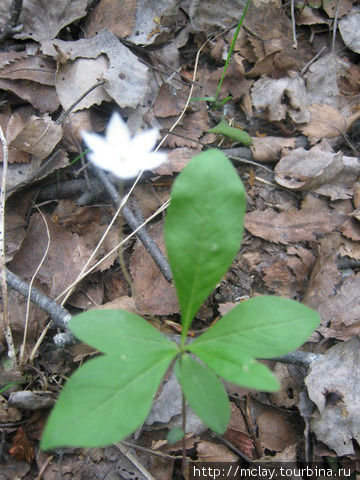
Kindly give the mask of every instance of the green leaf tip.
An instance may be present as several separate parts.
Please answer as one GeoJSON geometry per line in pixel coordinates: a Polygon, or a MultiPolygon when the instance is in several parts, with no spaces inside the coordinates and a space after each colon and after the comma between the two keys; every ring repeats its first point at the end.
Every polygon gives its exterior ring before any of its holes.
{"type": "Polygon", "coordinates": [[[183,330],[181,334],[186,335],[191,322],[199,308],[229,268],[240,247],[243,230],[243,222],[246,201],[244,188],[236,171],[224,154],[217,150],[209,150],[193,157],[175,181],[165,223],[165,238],[168,256],[181,309],[183,330]]]}
{"type": "Polygon", "coordinates": [[[210,133],[214,133],[223,135],[229,138],[237,141],[243,143],[243,145],[248,146],[252,145],[253,143],[252,137],[246,132],[240,129],[233,127],[229,126],[227,122],[223,118],[219,124],[207,131],[210,133]]]}

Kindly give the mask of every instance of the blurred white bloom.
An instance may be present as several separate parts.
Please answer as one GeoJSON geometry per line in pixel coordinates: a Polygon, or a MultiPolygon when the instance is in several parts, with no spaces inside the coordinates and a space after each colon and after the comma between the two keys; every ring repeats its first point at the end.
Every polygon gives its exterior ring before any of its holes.
{"type": "Polygon", "coordinates": [[[123,179],[127,179],[135,177],[143,170],[155,169],[161,165],[166,159],[166,154],[152,151],[157,139],[158,131],[154,129],[142,132],[131,138],[129,130],[127,126],[119,114],[115,112],[112,116],[106,129],[105,137],[94,133],[82,132],[82,136],[85,142],[91,151],[87,155],[90,161],[96,166],[112,173],[119,178],[123,179]]]}

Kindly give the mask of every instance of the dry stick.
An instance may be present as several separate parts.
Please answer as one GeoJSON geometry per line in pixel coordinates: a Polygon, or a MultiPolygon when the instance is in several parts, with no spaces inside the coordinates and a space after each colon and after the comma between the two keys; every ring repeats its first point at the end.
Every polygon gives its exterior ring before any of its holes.
{"type": "Polygon", "coordinates": [[[31,294],[32,286],[36,276],[40,269],[48,253],[50,245],[50,232],[45,217],[39,208],[35,205],[39,212],[44,222],[47,234],[47,239],[48,239],[45,251],[41,260],[31,279],[29,287],[29,292],[27,298],[26,314],[25,321],[23,340],[20,350],[19,360],[19,364],[22,365],[23,363],[25,351],[27,336],[28,326],[30,307],[31,294]]]}
{"type": "Polygon", "coordinates": [[[31,301],[47,313],[51,318],[54,325],[62,330],[66,330],[68,321],[71,319],[71,314],[54,300],[44,294],[34,287],[31,290],[28,283],[24,281],[10,270],[6,269],[6,277],[8,285],[26,298],[30,294],[31,301]]]}
{"type": "Polygon", "coordinates": [[[295,14],[295,0],[291,0],[291,21],[292,25],[293,43],[293,48],[296,49],[297,47],[296,27],[295,14]]]}
{"type": "MultiPolygon", "coordinates": [[[[147,251],[150,253],[153,259],[168,282],[172,281],[172,274],[168,262],[155,242],[148,234],[144,226],[138,230],[136,235],[142,242],[147,251]]],[[[120,205],[122,201],[121,197],[113,185],[108,178],[105,172],[100,169],[94,168],[94,170],[101,181],[112,200],[115,205],[120,205]]],[[[128,206],[124,203],[122,210],[123,216],[132,230],[135,230],[140,224],[128,206]]]]}
{"type": "Polygon", "coordinates": [[[8,309],[8,296],[6,276],[5,242],[5,213],[6,191],[6,186],[8,162],[8,144],[0,125],[0,140],[2,144],[3,158],[3,166],[2,181],[0,195],[0,257],[1,277],[2,297],[2,301],[4,325],[4,333],[8,348],[8,356],[14,368],[17,369],[16,352],[10,325],[8,309]]]}
{"type": "Polygon", "coordinates": [[[103,80],[95,84],[88,89],[60,116],[55,122],[55,124],[61,124],[63,121],[72,111],[85,97],[95,89],[104,84],[106,80],[103,80]]]}
{"type": "Polygon", "coordinates": [[[340,4],[340,0],[338,0],[337,3],[334,17],[333,32],[332,44],[331,53],[333,53],[334,52],[336,37],[337,26],[338,22],[339,8],[340,4]]]}

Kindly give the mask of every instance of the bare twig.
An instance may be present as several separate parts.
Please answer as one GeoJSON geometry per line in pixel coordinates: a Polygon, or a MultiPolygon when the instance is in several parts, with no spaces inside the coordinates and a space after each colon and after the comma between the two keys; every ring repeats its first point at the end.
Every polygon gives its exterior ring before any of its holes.
{"type": "Polygon", "coordinates": [[[100,86],[101,86],[105,83],[105,79],[95,84],[85,91],[68,109],[64,112],[62,114],[55,122],[55,124],[61,124],[63,121],[72,111],[87,95],[100,86]]]}
{"type": "Polygon", "coordinates": [[[8,161],[8,144],[0,125],[0,140],[2,144],[3,156],[3,166],[2,181],[0,195],[0,259],[1,275],[2,297],[2,301],[4,325],[4,333],[8,348],[8,356],[15,369],[17,369],[16,354],[15,346],[13,340],[8,311],[8,295],[6,278],[5,239],[5,210],[6,188],[8,161]]]}
{"type": "MultiPolygon", "coordinates": [[[[30,297],[31,301],[47,313],[51,318],[55,326],[63,330],[66,330],[68,321],[71,319],[71,314],[64,308],[55,301],[33,287],[31,290],[30,297]]],[[[9,286],[21,294],[26,298],[29,294],[30,288],[29,284],[6,268],[6,279],[9,286]]]]}
{"type": "Polygon", "coordinates": [[[336,36],[338,21],[339,12],[340,0],[337,0],[337,3],[334,17],[333,30],[332,45],[331,49],[331,53],[335,52],[334,51],[335,46],[336,36]]]}
{"type": "Polygon", "coordinates": [[[18,25],[19,19],[22,9],[23,4],[23,0],[13,0],[10,9],[10,17],[4,26],[0,33],[0,42],[4,41],[7,38],[21,31],[21,25],[18,25]]]}
{"type": "MultiPolygon", "coordinates": [[[[125,203],[122,208],[122,213],[126,221],[132,230],[138,229],[136,234],[152,257],[166,279],[169,283],[172,279],[172,276],[169,264],[157,245],[147,232],[144,226],[139,229],[138,228],[141,224],[136,218],[128,206],[125,203]]],[[[94,167],[94,170],[103,184],[107,192],[115,205],[119,206],[122,201],[121,197],[109,179],[105,172],[94,167]]]]}
{"type": "Polygon", "coordinates": [[[296,49],[297,47],[296,25],[295,12],[295,0],[291,0],[291,5],[290,3],[291,9],[291,21],[292,25],[293,43],[293,48],[296,49]]]}

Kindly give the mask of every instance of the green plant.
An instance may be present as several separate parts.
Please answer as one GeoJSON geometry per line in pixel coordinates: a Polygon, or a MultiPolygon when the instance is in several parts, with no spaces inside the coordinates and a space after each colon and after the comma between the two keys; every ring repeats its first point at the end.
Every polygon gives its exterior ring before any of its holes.
{"type": "Polygon", "coordinates": [[[175,181],[165,225],[165,240],[181,310],[182,331],[179,345],[169,340],[142,318],[129,312],[117,310],[84,312],[70,320],[69,328],[78,338],[101,351],[103,355],[88,361],[71,376],[60,394],[57,404],[51,413],[42,438],[42,448],[47,449],[62,446],[78,446],[87,447],[104,446],[123,439],[140,426],[149,413],[154,395],[165,372],[174,360],[176,374],[187,401],[196,414],[216,433],[224,433],[230,417],[228,397],[219,377],[244,386],[274,392],[280,385],[269,369],[254,358],[269,358],[287,353],[301,345],[319,323],[319,315],[304,305],[288,299],[272,296],[257,297],[241,303],[190,344],[186,344],[188,330],[199,308],[228,269],[237,253],[241,242],[245,209],[245,195],[243,186],[235,170],[229,161],[220,151],[210,150],[193,158],[175,181]]]}

